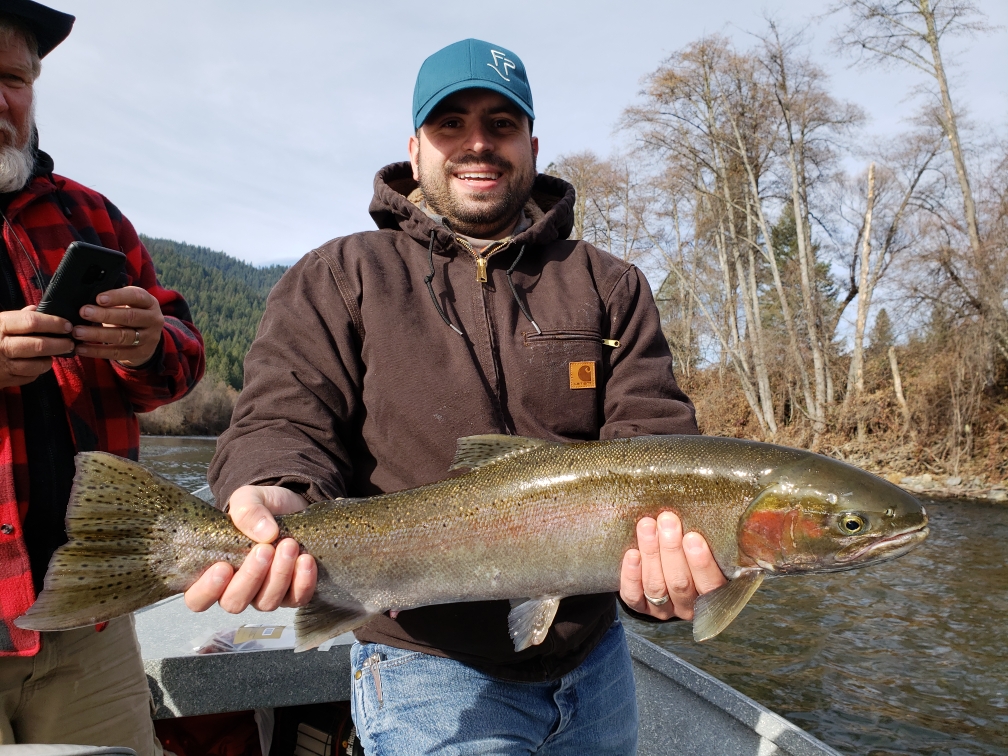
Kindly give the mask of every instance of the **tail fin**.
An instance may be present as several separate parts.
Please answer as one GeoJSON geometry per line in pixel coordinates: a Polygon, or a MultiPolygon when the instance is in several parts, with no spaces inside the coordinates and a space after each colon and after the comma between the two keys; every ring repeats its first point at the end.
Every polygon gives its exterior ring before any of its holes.
{"type": "Polygon", "coordinates": [[[66,522],[69,541],[56,552],[49,564],[43,592],[26,614],[15,621],[16,626],[37,631],[62,630],[99,623],[128,613],[185,590],[210,565],[225,556],[216,548],[200,548],[201,536],[224,534],[234,543],[238,535],[226,515],[136,463],[111,454],[90,451],[76,455],[77,471],[68,507],[66,522]]]}

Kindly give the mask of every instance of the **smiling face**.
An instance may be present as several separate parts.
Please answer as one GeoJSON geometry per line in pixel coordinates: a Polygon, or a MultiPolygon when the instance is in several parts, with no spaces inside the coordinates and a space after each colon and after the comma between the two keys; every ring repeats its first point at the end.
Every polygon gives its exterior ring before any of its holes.
{"type": "Polygon", "coordinates": [[[514,226],[523,206],[530,196],[536,173],[535,163],[539,140],[531,135],[529,120],[521,110],[506,97],[490,90],[468,89],[447,97],[430,115],[409,143],[413,173],[431,210],[444,216],[453,230],[465,235],[486,239],[504,238],[514,226]]]}

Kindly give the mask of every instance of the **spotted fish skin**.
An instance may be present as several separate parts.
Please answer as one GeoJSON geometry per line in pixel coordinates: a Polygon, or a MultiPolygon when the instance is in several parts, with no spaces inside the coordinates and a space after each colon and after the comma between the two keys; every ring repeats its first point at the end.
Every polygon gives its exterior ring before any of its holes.
{"type": "MultiPolygon", "coordinates": [[[[926,515],[918,502],[899,488],[844,463],[806,451],[742,440],[695,436],[656,436],[567,444],[507,436],[478,436],[461,439],[453,468],[470,468],[467,473],[426,486],[368,498],[321,502],[300,513],[279,517],[280,537],[292,537],[317,560],[319,579],[313,603],[298,611],[298,648],[309,648],[384,611],[460,601],[532,598],[512,611],[514,645],[539,642],[549,627],[558,597],[617,591],[623,554],[636,546],[635,527],[640,518],[672,510],[682,519],[684,530],[703,534],[725,576],[741,582],[712,601],[717,620],[704,624],[702,634],[720,631],[742,607],[763,576],[848,568],[903,554],[927,536],[926,515]],[[857,533],[843,530],[861,522],[857,533]]],[[[215,561],[239,565],[253,545],[223,514],[135,463],[102,453],[78,454],[78,471],[67,519],[70,542],[54,555],[40,599],[17,624],[42,631],[98,623],[185,590],[215,561]]]]}

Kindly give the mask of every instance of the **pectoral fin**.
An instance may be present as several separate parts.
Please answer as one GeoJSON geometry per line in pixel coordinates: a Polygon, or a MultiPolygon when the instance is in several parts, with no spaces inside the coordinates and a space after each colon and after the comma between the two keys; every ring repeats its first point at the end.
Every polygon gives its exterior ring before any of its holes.
{"type": "Polygon", "coordinates": [[[315,648],[327,640],[362,626],[375,616],[375,612],[370,612],[361,605],[348,605],[328,603],[316,597],[307,605],[298,610],[295,617],[296,651],[300,652],[315,648]]]}
{"type": "Polygon", "coordinates": [[[763,570],[752,570],[743,574],[717,589],[698,597],[694,605],[693,633],[695,641],[704,641],[714,637],[724,630],[740,612],[761,584],[765,576],[763,570]]]}
{"type": "Polygon", "coordinates": [[[552,624],[561,599],[557,598],[531,599],[518,603],[512,602],[512,608],[508,616],[509,634],[513,641],[517,653],[531,646],[540,644],[545,638],[552,624]]]}

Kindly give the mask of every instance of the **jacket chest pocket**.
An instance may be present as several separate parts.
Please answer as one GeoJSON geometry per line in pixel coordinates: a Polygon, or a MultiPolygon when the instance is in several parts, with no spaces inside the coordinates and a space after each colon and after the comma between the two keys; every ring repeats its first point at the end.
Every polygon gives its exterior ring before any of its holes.
{"type": "Polygon", "coordinates": [[[587,330],[556,330],[523,334],[524,344],[523,355],[527,364],[526,380],[522,384],[521,406],[527,410],[531,420],[545,432],[571,438],[586,439],[597,438],[600,422],[599,396],[604,379],[603,356],[607,345],[615,346],[615,342],[604,341],[599,332],[587,330]]]}

